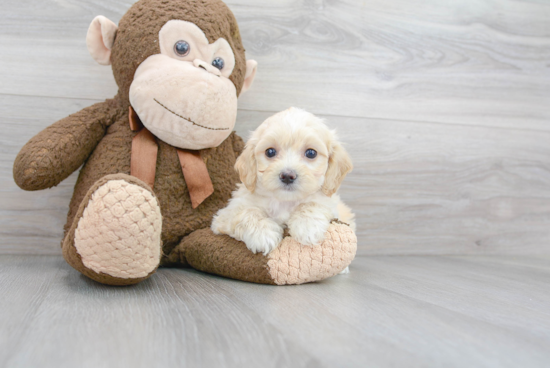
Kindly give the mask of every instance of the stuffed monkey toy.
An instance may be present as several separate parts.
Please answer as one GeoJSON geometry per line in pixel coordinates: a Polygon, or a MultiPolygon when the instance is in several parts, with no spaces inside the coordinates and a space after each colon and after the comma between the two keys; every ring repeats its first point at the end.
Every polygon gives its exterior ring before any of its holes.
{"type": "Polygon", "coordinates": [[[242,139],[232,131],[236,120],[238,95],[250,88],[255,76],[257,63],[246,59],[236,19],[226,5],[218,0],[140,0],[123,16],[118,26],[103,16],[96,17],[91,23],[87,36],[87,47],[93,58],[100,64],[111,65],[119,90],[114,98],[88,107],[49,126],[29,141],[22,149],[14,162],[14,180],[24,190],[39,190],[54,187],[82,165],[70,204],[62,247],[64,259],[74,268],[95,281],[111,285],[128,285],[137,283],[151,276],[159,266],[191,267],[207,272],[245,281],[281,285],[316,281],[335,275],[347,267],[355,255],[357,238],[348,226],[335,222],[330,227],[323,244],[317,247],[304,247],[287,236],[278,248],[267,256],[250,252],[244,244],[229,237],[214,235],[209,228],[214,214],[226,205],[239,180],[234,165],[244,146],[242,139]]]}

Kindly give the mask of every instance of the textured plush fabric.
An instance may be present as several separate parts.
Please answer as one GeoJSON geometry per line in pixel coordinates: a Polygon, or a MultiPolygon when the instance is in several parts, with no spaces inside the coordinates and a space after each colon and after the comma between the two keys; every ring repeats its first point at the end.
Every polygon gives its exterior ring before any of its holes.
{"type": "Polygon", "coordinates": [[[207,198],[214,193],[214,189],[206,165],[199,152],[179,149],[177,151],[180,162],[190,197],[193,210],[196,208],[207,198]]]}
{"type": "MultiPolygon", "coordinates": [[[[123,181],[127,183],[144,189],[151,192],[147,185],[138,179],[124,174],[107,175],[96,182],[89,190],[83,199],[75,214],[74,220],[71,225],[62,243],[62,247],[63,255],[68,264],[91,279],[104,284],[121,286],[134,284],[142,281],[149,277],[156,271],[156,267],[150,271],[147,275],[139,277],[117,277],[100,271],[97,272],[84,265],[82,257],[77,251],[75,244],[75,237],[76,231],[85,211],[88,207],[93,196],[99,188],[112,181],[123,181]]],[[[110,259],[112,255],[108,252],[101,255],[107,259],[110,259]]]]}
{"type": "Polygon", "coordinates": [[[156,138],[148,129],[144,128],[134,136],[132,141],[131,158],[131,175],[140,179],[150,186],[153,190],[155,180],[158,149],[158,144],[156,138]]]}
{"type": "MultiPolygon", "coordinates": [[[[131,131],[129,124],[129,89],[137,67],[148,57],[159,52],[158,35],[160,29],[168,20],[179,19],[193,22],[204,31],[211,43],[223,36],[234,50],[236,67],[230,77],[238,94],[241,90],[246,72],[246,62],[237,24],[233,15],[220,0],[140,0],[122,17],[112,48],[111,59],[114,75],[119,87],[119,92],[115,99],[96,104],[55,123],[30,140],[22,149],[14,163],[14,179],[22,189],[36,190],[54,187],[82,165],[69,208],[62,247],[64,256],[70,265],[92,279],[105,284],[124,285],[136,283],[149,277],[155,270],[143,275],[152,267],[151,263],[138,272],[127,269],[127,277],[119,272],[108,274],[109,268],[88,261],[114,255],[103,252],[101,256],[89,251],[92,245],[80,246],[84,242],[101,234],[101,216],[93,213],[97,201],[93,197],[100,188],[117,189],[106,183],[113,181],[125,187],[139,187],[137,198],[156,198],[162,215],[161,248],[161,265],[191,265],[201,270],[243,280],[273,284],[298,283],[310,281],[331,275],[340,270],[344,257],[338,254],[333,259],[329,252],[331,244],[337,250],[341,248],[340,244],[330,243],[322,254],[302,252],[299,244],[289,243],[289,263],[286,269],[284,253],[273,259],[272,271],[267,267],[268,257],[252,254],[243,244],[228,237],[215,236],[209,229],[214,214],[226,205],[239,179],[234,167],[237,158],[243,150],[244,142],[234,132],[217,147],[205,149],[200,152],[211,178],[214,192],[193,210],[176,148],[159,139],[153,192],[149,185],[130,175],[132,140],[137,133],[131,131]],[[330,271],[318,266],[315,262],[334,265],[330,271]],[[84,232],[76,233],[81,219],[84,232]],[[95,221],[83,220],[87,216],[95,221]]],[[[114,253],[135,253],[140,244],[127,244],[127,249],[114,247],[114,253]]],[[[124,214],[115,226],[131,226],[132,214],[124,214]]],[[[114,244],[112,239],[99,241],[100,249],[106,249],[114,244]]],[[[149,242],[144,248],[146,253],[153,250],[149,242]]],[[[126,207],[133,207],[129,201],[126,207]]]]}
{"type": "Polygon", "coordinates": [[[89,52],[95,61],[102,65],[110,65],[111,50],[116,34],[118,27],[110,20],[103,16],[97,16],[92,22],[88,30],[86,41],[89,52]]]}
{"type": "Polygon", "coordinates": [[[83,164],[103,137],[106,129],[125,113],[117,100],[108,100],[104,102],[95,104],[65,118],[48,127],[31,139],[21,150],[15,160],[13,171],[15,181],[23,190],[38,190],[50,188],[57,185],[83,164]]]}
{"type": "Polygon", "coordinates": [[[135,72],[134,81],[130,88],[130,101],[145,127],[161,140],[178,148],[196,150],[217,146],[226,139],[233,129],[236,121],[237,113],[237,98],[235,86],[228,78],[217,76],[214,71],[221,72],[216,68],[201,60],[196,59],[192,62],[182,62],[166,55],[157,54],[146,59],[135,72]],[[203,68],[211,71],[206,73],[203,68]]]}
{"type": "Polygon", "coordinates": [[[276,285],[299,284],[321,280],[334,276],[344,270],[354,258],[357,250],[357,239],[355,234],[348,225],[340,223],[332,223],[329,228],[321,245],[312,247],[302,246],[291,237],[286,237],[277,248],[268,255],[267,266],[270,276],[276,285]]]}
{"type": "MultiPolygon", "coordinates": [[[[233,168],[235,162],[244,144],[241,138],[232,132],[229,138],[218,147],[201,151],[214,187],[214,193],[195,209],[193,209],[177,153],[176,148],[158,140],[158,152],[156,174],[154,190],[160,204],[163,217],[162,235],[163,247],[163,253],[168,254],[174,246],[180,242],[183,237],[198,229],[209,227],[213,215],[221,208],[225,206],[238,180],[238,176],[233,168]]],[[[130,158],[132,137],[135,133],[131,133],[128,122],[128,116],[125,116],[108,129],[107,133],[90,157],[80,173],[71,202],[66,229],[69,227],[85,195],[93,184],[106,175],[119,173],[130,174],[130,158]]]]}
{"type": "Polygon", "coordinates": [[[183,240],[173,251],[169,256],[163,260],[162,266],[172,266],[178,267],[188,265],[198,270],[214,274],[250,282],[269,284],[275,284],[267,267],[267,258],[261,254],[254,254],[246,248],[245,244],[234,239],[226,235],[215,235],[208,227],[194,232],[183,240]]]}
{"type": "Polygon", "coordinates": [[[320,246],[312,247],[302,246],[288,235],[279,246],[266,257],[261,254],[253,254],[246,248],[245,244],[225,235],[215,235],[209,228],[196,231],[184,239],[164,261],[164,266],[179,266],[188,264],[192,267],[201,271],[250,282],[278,285],[300,284],[322,280],[340,273],[351,263],[355,256],[357,248],[357,240],[355,234],[348,225],[336,222],[331,224],[323,242],[320,246]]]}
{"type": "Polygon", "coordinates": [[[222,1],[214,0],[142,0],[135,3],[121,19],[111,55],[113,72],[119,88],[119,97],[125,106],[129,106],[129,89],[137,67],[149,56],[160,53],[158,42],[159,31],[166,22],[175,19],[192,22],[202,29],[211,43],[222,37],[228,41],[235,54],[235,67],[230,79],[235,85],[237,93],[241,91],[246,71],[245,51],[242,43],[238,26],[233,14],[222,1]]]}
{"type": "Polygon", "coordinates": [[[157,200],[150,190],[122,179],[107,181],[94,191],[78,223],[74,237],[74,245],[82,260],[84,266],[98,273],[102,273],[121,278],[138,278],[145,277],[159,266],[161,251],[161,235],[162,218],[157,200]]]}

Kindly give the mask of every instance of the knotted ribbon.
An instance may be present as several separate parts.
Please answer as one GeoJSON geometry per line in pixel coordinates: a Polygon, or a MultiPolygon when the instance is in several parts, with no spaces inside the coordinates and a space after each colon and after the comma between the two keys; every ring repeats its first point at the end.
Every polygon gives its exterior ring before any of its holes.
{"type": "MultiPolygon", "coordinates": [[[[130,105],[129,110],[129,122],[131,130],[137,133],[132,140],[131,161],[131,175],[136,177],[146,183],[153,189],[155,179],[158,150],[158,145],[155,137],[142,123],[134,109],[130,105]]],[[[196,208],[215,191],[205,163],[201,156],[201,151],[187,150],[176,148],[178,156],[184,177],[190,196],[192,208],[196,208]]]]}

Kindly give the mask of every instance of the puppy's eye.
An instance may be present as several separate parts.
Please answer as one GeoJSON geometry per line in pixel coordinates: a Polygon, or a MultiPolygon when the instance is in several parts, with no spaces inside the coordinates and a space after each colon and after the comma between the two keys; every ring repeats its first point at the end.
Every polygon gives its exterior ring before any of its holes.
{"type": "Polygon", "coordinates": [[[189,43],[183,40],[179,40],[181,41],[177,41],[174,46],[174,52],[179,56],[183,57],[188,55],[190,51],[190,47],[189,43]]]}
{"type": "Polygon", "coordinates": [[[308,149],[307,151],[306,149],[305,156],[310,159],[314,159],[317,155],[317,151],[316,151],[312,149],[308,149]]]}
{"type": "Polygon", "coordinates": [[[277,153],[277,151],[273,148],[268,148],[265,152],[266,156],[270,158],[274,157],[277,153]]]}

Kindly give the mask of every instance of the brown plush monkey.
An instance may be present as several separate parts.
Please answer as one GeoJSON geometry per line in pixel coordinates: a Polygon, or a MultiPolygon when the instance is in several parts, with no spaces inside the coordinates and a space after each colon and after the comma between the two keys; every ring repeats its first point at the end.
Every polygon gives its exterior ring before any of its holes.
{"type": "Polygon", "coordinates": [[[140,0],[123,16],[118,27],[102,15],[94,19],[88,32],[87,46],[94,59],[101,64],[111,64],[119,90],[115,98],[86,108],[55,123],[30,140],[21,150],[14,163],[14,179],[24,190],[39,190],[54,187],[83,164],[72,198],[62,245],[64,257],[71,266],[94,280],[111,285],[134,284],[151,276],[159,266],[187,266],[241,280],[273,284],[295,284],[323,279],[342,271],[355,256],[356,237],[344,224],[334,223],[327,234],[326,241],[320,247],[306,248],[287,237],[271,255],[253,254],[241,243],[226,236],[215,236],[209,228],[213,215],[226,204],[239,179],[233,168],[244,142],[232,131],[236,119],[238,95],[250,87],[256,73],[256,61],[246,60],[236,20],[225,4],[218,0],[140,0]]]}

